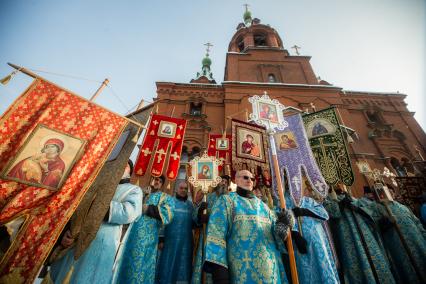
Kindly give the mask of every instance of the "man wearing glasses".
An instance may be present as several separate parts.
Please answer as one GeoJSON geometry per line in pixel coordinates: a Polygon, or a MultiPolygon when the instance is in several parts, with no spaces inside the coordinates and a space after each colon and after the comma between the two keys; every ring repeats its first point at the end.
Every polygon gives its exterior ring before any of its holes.
{"type": "Polygon", "coordinates": [[[126,244],[117,260],[118,265],[114,279],[114,283],[154,283],[156,272],[156,266],[158,247],[159,235],[159,231],[162,225],[167,225],[172,221],[175,203],[173,198],[169,195],[161,191],[165,180],[165,176],[153,177],[149,190],[143,190],[149,194],[144,200],[141,217],[129,227],[128,231],[126,244]]]}
{"type": "Polygon", "coordinates": [[[243,170],[236,173],[237,191],[221,196],[214,205],[209,219],[206,242],[206,256],[203,269],[212,273],[214,283],[283,283],[288,282],[285,273],[280,254],[277,247],[286,237],[294,221],[289,211],[283,210],[276,215],[273,211],[253,194],[254,177],[250,171],[243,170]]]}

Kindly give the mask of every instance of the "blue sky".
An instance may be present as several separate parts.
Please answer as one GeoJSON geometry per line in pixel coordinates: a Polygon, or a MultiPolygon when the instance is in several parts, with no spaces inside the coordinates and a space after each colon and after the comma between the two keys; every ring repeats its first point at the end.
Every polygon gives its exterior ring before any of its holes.
{"type": "MultiPolygon", "coordinates": [[[[156,95],[155,81],[189,82],[201,68],[201,61],[205,52],[203,44],[209,41],[215,44],[210,55],[213,61],[212,68],[216,82],[222,82],[227,48],[238,23],[242,21],[243,3],[249,3],[253,16],[276,29],[282,37],[285,48],[294,53],[290,47],[296,44],[302,47],[301,54],[312,56],[311,62],[316,74],[331,83],[349,90],[406,93],[409,111],[416,111],[416,118],[426,130],[426,84],[426,2],[421,0],[324,0],[274,1],[270,0],[246,1],[140,1],[72,0],[68,1],[46,0],[0,0],[0,78],[12,71],[7,62],[35,69],[87,78],[95,81],[77,80],[50,74],[38,73],[46,78],[89,99],[104,78],[110,78],[112,90],[107,88],[99,97],[96,102],[120,114],[125,114],[139,103],[142,97],[150,102],[156,95]]],[[[6,86],[0,85],[0,113],[4,112],[13,101],[32,81],[26,75],[19,75],[6,86]]]]}

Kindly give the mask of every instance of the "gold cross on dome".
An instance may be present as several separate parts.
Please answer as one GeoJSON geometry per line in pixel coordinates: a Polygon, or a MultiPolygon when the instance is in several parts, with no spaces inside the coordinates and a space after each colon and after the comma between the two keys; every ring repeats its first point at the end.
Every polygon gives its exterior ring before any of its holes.
{"type": "Polygon", "coordinates": [[[295,49],[296,55],[300,55],[299,50],[300,49],[302,48],[296,45],[295,45],[292,47],[291,48],[295,49]]]}

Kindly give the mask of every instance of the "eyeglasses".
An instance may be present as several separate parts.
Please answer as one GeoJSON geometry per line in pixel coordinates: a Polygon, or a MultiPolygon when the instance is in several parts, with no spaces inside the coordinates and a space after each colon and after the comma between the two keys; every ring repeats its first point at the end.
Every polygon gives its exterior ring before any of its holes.
{"type": "Polygon", "coordinates": [[[248,176],[242,176],[243,179],[247,180],[251,179],[250,180],[254,182],[255,180],[255,178],[248,176]]]}

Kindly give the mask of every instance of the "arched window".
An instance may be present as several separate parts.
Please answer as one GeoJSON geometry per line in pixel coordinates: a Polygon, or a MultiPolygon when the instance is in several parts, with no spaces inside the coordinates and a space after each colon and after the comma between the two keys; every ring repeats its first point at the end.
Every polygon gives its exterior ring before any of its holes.
{"type": "Polygon", "coordinates": [[[269,83],[273,83],[277,82],[276,78],[274,74],[270,73],[269,75],[268,73],[268,81],[269,83]]]}
{"type": "Polygon", "coordinates": [[[243,38],[239,38],[237,41],[237,45],[238,49],[240,52],[244,51],[245,46],[244,45],[244,40],[243,38]]]}
{"type": "Polygon", "coordinates": [[[191,102],[190,105],[190,115],[195,116],[200,116],[202,113],[202,103],[198,102],[191,102]]]}
{"type": "Polygon", "coordinates": [[[267,46],[267,44],[266,35],[262,34],[254,34],[254,45],[257,46],[267,46]]]}

